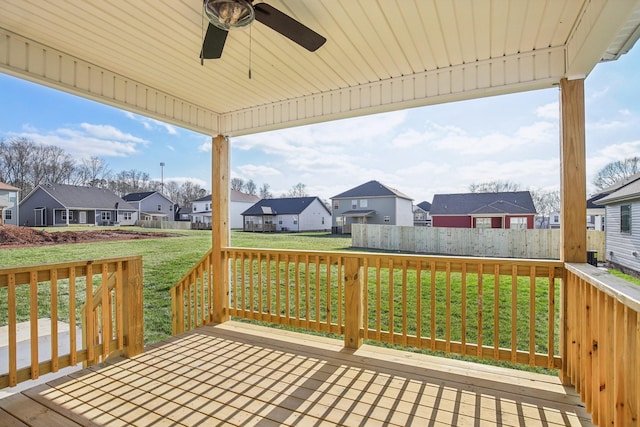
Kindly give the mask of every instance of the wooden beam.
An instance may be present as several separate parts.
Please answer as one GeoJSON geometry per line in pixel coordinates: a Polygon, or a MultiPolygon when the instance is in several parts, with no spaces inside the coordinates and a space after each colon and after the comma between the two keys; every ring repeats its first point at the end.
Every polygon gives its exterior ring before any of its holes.
{"type": "Polygon", "coordinates": [[[216,323],[223,323],[229,319],[228,306],[229,289],[225,279],[225,265],[221,249],[230,245],[229,220],[229,141],[225,136],[219,135],[213,138],[212,151],[212,228],[213,304],[212,320],[216,323]]]}
{"type": "Polygon", "coordinates": [[[565,78],[560,81],[561,105],[561,226],[562,231],[561,260],[565,262],[585,263],[587,258],[586,249],[586,171],[585,136],[584,79],[569,80],[565,78]]]}
{"type": "Polygon", "coordinates": [[[346,348],[359,349],[363,343],[363,336],[359,333],[363,329],[362,308],[363,294],[362,296],[363,282],[362,269],[360,265],[360,260],[355,257],[346,257],[343,262],[344,268],[345,306],[345,323],[344,344],[346,348]]]}

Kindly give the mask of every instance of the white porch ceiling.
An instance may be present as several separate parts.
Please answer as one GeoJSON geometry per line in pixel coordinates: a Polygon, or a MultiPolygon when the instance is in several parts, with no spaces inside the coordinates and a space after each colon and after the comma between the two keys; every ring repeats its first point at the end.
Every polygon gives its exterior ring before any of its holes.
{"type": "Polygon", "coordinates": [[[341,118],[504,93],[550,87],[564,77],[577,78],[586,76],[600,60],[613,60],[630,49],[640,35],[640,0],[267,0],[269,4],[285,12],[327,38],[327,43],[312,54],[257,21],[249,30],[230,32],[221,60],[209,60],[201,67],[199,56],[203,35],[202,0],[0,0],[0,71],[210,135],[221,134],[233,136],[341,118]],[[252,78],[247,77],[251,62],[252,78]]]}

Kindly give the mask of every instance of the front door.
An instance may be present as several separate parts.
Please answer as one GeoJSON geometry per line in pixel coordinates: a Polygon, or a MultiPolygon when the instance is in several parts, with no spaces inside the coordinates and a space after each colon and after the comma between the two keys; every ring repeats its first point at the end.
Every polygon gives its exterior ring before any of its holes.
{"type": "Polygon", "coordinates": [[[79,214],[79,223],[82,224],[86,224],[87,222],[87,212],[85,211],[80,211],[79,214]]]}

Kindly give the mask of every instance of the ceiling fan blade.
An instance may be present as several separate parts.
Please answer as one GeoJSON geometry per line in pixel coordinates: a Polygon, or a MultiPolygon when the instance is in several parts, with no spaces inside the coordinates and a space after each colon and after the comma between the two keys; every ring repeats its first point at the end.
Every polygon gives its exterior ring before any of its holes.
{"type": "Polygon", "coordinates": [[[200,59],[217,59],[221,57],[224,46],[228,33],[228,32],[217,27],[209,23],[203,43],[200,55],[200,59]]]}
{"type": "Polygon", "coordinates": [[[303,47],[312,52],[316,50],[326,42],[326,38],[317,33],[296,20],[275,8],[265,3],[254,4],[255,15],[255,19],[283,35],[303,47]]]}

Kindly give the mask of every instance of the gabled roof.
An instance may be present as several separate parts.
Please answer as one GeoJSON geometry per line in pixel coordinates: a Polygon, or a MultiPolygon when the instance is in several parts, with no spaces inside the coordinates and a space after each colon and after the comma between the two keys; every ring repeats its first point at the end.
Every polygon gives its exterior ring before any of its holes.
{"type": "Polygon", "coordinates": [[[17,191],[19,191],[19,189],[8,184],[1,182],[0,183],[0,190],[17,191]]]}
{"type": "Polygon", "coordinates": [[[330,198],[333,199],[354,198],[373,197],[396,197],[410,200],[414,200],[397,190],[387,186],[375,180],[372,180],[330,198]]]}
{"type": "Polygon", "coordinates": [[[322,201],[317,197],[296,197],[294,198],[286,198],[264,199],[261,200],[242,213],[242,215],[262,216],[263,215],[275,215],[298,214],[302,213],[313,201],[317,200],[329,214],[331,214],[322,201]]]}
{"type": "Polygon", "coordinates": [[[485,214],[489,215],[502,214],[535,214],[536,210],[529,191],[520,191],[518,192],[476,193],[446,194],[435,195],[432,203],[430,212],[432,216],[443,215],[480,215],[485,214]]]}
{"type": "Polygon", "coordinates": [[[417,204],[416,206],[426,212],[430,212],[432,204],[426,201],[424,201],[422,202],[417,204]]]}
{"type": "MultiPolygon", "coordinates": [[[[239,191],[234,189],[230,189],[230,202],[246,202],[255,203],[261,199],[258,196],[245,193],[239,191]]],[[[208,202],[212,200],[212,194],[207,195],[193,201],[194,202],[208,202]]]]}
{"type": "Polygon", "coordinates": [[[122,197],[124,201],[135,201],[135,202],[143,200],[155,193],[155,191],[147,191],[149,192],[145,192],[129,193],[122,197]]]}
{"type": "Polygon", "coordinates": [[[109,209],[128,210],[135,211],[136,209],[110,190],[96,187],[88,187],[60,184],[43,184],[38,186],[23,200],[21,204],[38,191],[44,191],[66,208],[73,209],[109,209]]]}
{"type": "Polygon", "coordinates": [[[161,192],[155,191],[147,191],[149,192],[144,192],[130,193],[122,197],[124,201],[133,202],[139,202],[155,194],[159,195],[166,200],[173,204],[174,202],[161,192]]]}
{"type": "Polygon", "coordinates": [[[607,205],[613,203],[622,202],[632,200],[636,200],[640,199],[640,175],[639,177],[623,186],[617,190],[606,196],[600,199],[595,203],[598,205],[607,205]]]}

